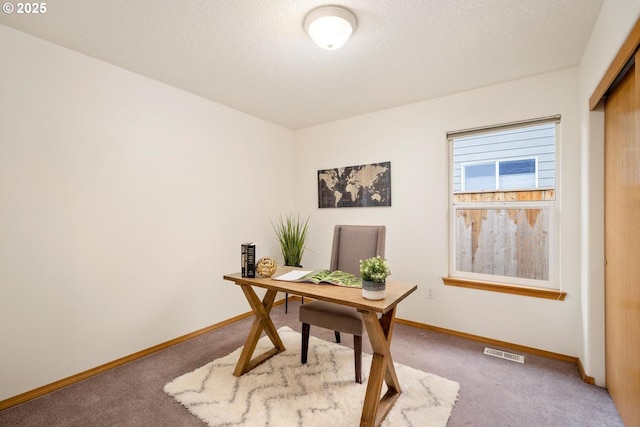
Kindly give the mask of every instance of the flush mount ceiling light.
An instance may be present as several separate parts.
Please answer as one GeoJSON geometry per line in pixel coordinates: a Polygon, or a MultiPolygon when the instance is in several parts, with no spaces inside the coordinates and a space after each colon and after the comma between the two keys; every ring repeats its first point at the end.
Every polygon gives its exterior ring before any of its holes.
{"type": "Polygon", "coordinates": [[[313,10],[305,17],[304,24],[305,30],[314,42],[323,49],[332,50],[338,49],[345,44],[353,32],[356,28],[356,18],[350,11],[344,8],[336,6],[325,6],[313,10]]]}

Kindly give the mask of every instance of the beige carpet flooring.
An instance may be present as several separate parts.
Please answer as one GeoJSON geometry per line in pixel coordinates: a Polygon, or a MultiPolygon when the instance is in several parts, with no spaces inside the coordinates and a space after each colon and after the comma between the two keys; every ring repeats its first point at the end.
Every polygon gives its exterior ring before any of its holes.
{"type": "MultiPolygon", "coordinates": [[[[519,426],[530,427],[552,426],[565,427],[619,427],[623,425],[607,390],[582,382],[575,364],[525,354],[525,364],[499,359],[483,354],[484,344],[399,324],[395,328],[391,347],[395,362],[459,382],[460,392],[448,423],[448,427],[476,426],[481,427],[519,426]]],[[[146,426],[207,426],[203,422],[186,411],[183,406],[163,391],[164,385],[175,378],[228,354],[243,345],[252,320],[246,319],[139,360],[28,402],[0,411],[0,427],[29,426],[146,426]]],[[[274,307],[272,314],[276,327],[287,326],[300,333],[301,329],[297,316],[298,301],[289,303],[289,313],[285,315],[284,304],[274,307]]],[[[312,327],[311,334],[327,341],[333,340],[333,332],[312,327]]],[[[364,338],[363,351],[371,352],[368,339],[364,338]]],[[[345,335],[343,343],[351,346],[351,338],[345,335]]]]}

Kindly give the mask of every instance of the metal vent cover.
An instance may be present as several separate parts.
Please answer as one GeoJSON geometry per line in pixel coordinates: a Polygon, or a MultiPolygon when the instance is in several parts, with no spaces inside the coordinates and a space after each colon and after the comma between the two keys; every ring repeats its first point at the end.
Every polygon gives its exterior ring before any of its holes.
{"type": "Polygon", "coordinates": [[[524,356],[495,349],[484,347],[484,354],[520,363],[524,363],[524,356]]]}

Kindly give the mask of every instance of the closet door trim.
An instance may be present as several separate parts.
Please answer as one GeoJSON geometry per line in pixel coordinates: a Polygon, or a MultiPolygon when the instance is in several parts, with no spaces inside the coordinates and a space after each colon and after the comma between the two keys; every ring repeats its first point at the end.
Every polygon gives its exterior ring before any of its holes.
{"type": "Polygon", "coordinates": [[[634,63],[634,55],[640,44],[640,18],[634,26],[626,40],[593,93],[590,98],[589,105],[590,110],[594,110],[612,88],[620,77],[624,75],[625,68],[627,68],[634,63]]]}

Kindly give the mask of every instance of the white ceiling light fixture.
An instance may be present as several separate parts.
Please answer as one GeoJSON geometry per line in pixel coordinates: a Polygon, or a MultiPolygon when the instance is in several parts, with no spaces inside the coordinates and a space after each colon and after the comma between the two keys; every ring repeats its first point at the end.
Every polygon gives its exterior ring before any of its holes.
{"type": "Polygon", "coordinates": [[[325,6],[315,9],[308,13],[304,21],[304,26],[305,30],[314,42],[320,47],[327,50],[336,50],[345,44],[353,32],[356,28],[356,19],[353,13],[343,7],[335,6],[325,6]]]}

